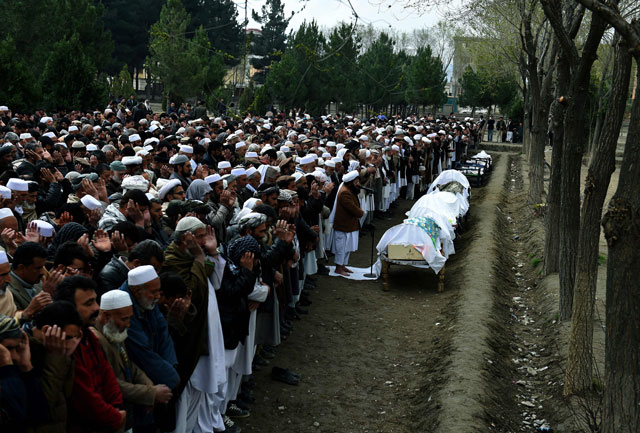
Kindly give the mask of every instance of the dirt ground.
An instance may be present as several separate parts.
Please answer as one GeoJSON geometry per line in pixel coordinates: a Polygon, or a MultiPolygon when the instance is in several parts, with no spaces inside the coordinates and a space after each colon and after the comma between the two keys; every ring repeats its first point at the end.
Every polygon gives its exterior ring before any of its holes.
{"type": "MultiPolygon", "coordinates": [[[[399,432],[431,431],[424,425],[438,409],[428,391],[438,389],[445,373],[443,365],[439,365],[438,354],[446,354],[452,336],[458,297],[462,280],[459,276],[467,255],[465,251],[477,232],[481,216],[473,212],[476,205],[484,199],[485,194],[480,190],[472,196],[470,218],[465,226],[466,230],[456,241],[457,253],[447,262],[446,292],[437,294],[437,279],[431,271],[392,265],[389,280],[390,292],[382,292],[382,281],[351,281],[338,277],[319,276],[317,288],[311,292],[310,314],[294,324],[294,332],[280,348],[271,364],[288,368],[303,375],[299,386],[289,386],[269,379],[270,365],[254,375],[258,385],[254,395],[257,401],[249,418],[237,420],[244,432],[399,432]]],[[[412,203],[402,200],[389,219],[376,221],[375,243],[388,228],[400,222],[412,203]]],[[[351,256],[350,264],[357,267],[370,266],[371,235],[360,238],[360,250],[351,256]]]]}

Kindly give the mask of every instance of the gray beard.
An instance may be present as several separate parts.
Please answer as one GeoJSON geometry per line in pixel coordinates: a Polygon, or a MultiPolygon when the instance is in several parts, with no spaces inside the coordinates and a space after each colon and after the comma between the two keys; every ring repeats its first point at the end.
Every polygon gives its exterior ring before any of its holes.
{"type": "Polygon", "coordinates": [[[121,332],[120,333],[118,329],[113,322],[114,321],[110,321],[104,325],[102,331],[104,335],[111,343],[118,344],[124,342],[128,336],[127,329],[121,332]]]}

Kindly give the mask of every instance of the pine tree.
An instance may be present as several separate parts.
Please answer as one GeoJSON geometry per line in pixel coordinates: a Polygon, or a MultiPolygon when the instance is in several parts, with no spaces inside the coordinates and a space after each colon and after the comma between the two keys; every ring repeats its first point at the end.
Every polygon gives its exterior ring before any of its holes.
{"type": "Polygon", "coordinates": [[[252,49],[254,54],[261,57],[253,60],[252,64],[258,69],[268,68],[273,62],[277,62],[281,57],[286,48],[286,34],[288,25],[293,15],[286,17],[284,11],[284,2],[281,0],[267,0],[261,9],[260,15],[254,10],[252,14],[253,19],[262,25],[262,34],[254,39],[252,49]]]}
{"type": "Polygon", "coordinates": [[[119,74],[113,78],[111,85],[110,92],[112,96],[117,98],[126,97],[129,95],[136,93],[133,86],[131,74],[129,72],[127,65],[125,64],[122,68],[119,74]]]}
{"type": "Polygon", "coordinates": [[[446,76],[441,59],[432,55],[431,49],[428,45],[423,48],[419,48],[408,70],[408,88],[406,92],[406,99],[414,105],[439,106],[446,102],[447,98],[445,92],[446,76]]]}

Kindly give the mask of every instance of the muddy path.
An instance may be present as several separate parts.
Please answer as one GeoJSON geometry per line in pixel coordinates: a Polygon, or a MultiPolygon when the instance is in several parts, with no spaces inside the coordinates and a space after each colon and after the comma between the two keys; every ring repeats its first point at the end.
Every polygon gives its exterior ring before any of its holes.
{"type": "MultiPolygon", "coordinates": [[[[437,293],[437,278],[431,271],[392,265],[389,278],[390,292],[382,292],[382,281],[354,282],[340,278],[320,276],[316,289],[311,292],[310,314],[295,322],[293,333],[279,349],[276,357],[269,366],[254,374],[257,384],[254,394],[256,401],[248,418],[237,420],[244,432],[400,432],[433,431],[438,421],[439,404],[436,400],[436,392],[444,384],[452,340],[456,326],[456,320],[462,286],[466,283],[465,270],[472,259],[474,267],[483,268],[484,253],[471,257],[470,249],[483,229],[485,217],[479,206],[487,199],[488,193],[482,188],[473,191],[469,217],[456,241],[456,254],[448,261],[444,293],[437,293]],[[272,381],[269,376],[271,364],[288,368],[303,375],[299,386],[291,386],[272,381]]],[[[412,203],[402,200],[389,219],[376,221],[375,244],[386,229],[400,222],[412,203]]],[[[364,267],[370,264],[371,235],[360,238],[360,252],[351,256],[350,265],[364,267]]]]}

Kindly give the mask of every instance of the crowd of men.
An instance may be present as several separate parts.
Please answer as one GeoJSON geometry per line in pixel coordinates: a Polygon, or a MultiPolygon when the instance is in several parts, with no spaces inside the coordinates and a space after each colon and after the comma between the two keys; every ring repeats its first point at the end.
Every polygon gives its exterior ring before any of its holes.
{"type": "MultiPolygon", "coordinates": [[[[98,112],[14,113],[0,105],[0,430],[8,432],[238,432],[241,428],[232,420],[248,416],[254,403],[252,371],[275,364],[276,348],[291,334],[294,322],[307,313],[319,274],[326,274],[332,257],[338,274],[349,275],[348,256],[358,248],[359,231],[388,214],[399,196],[411,200],[425,191],[434,177],[462,160],[482,134],[472,119],[422,117],[361,119],[341,115],[316,117],[279,114],[240,119],[207,117],[206,111],[154,113],[143,104],[137,108],[120,104],[98,112]]],[[[296,386],[302,378],[295,371],[272,366],[271,378],[296,386]]]]}

